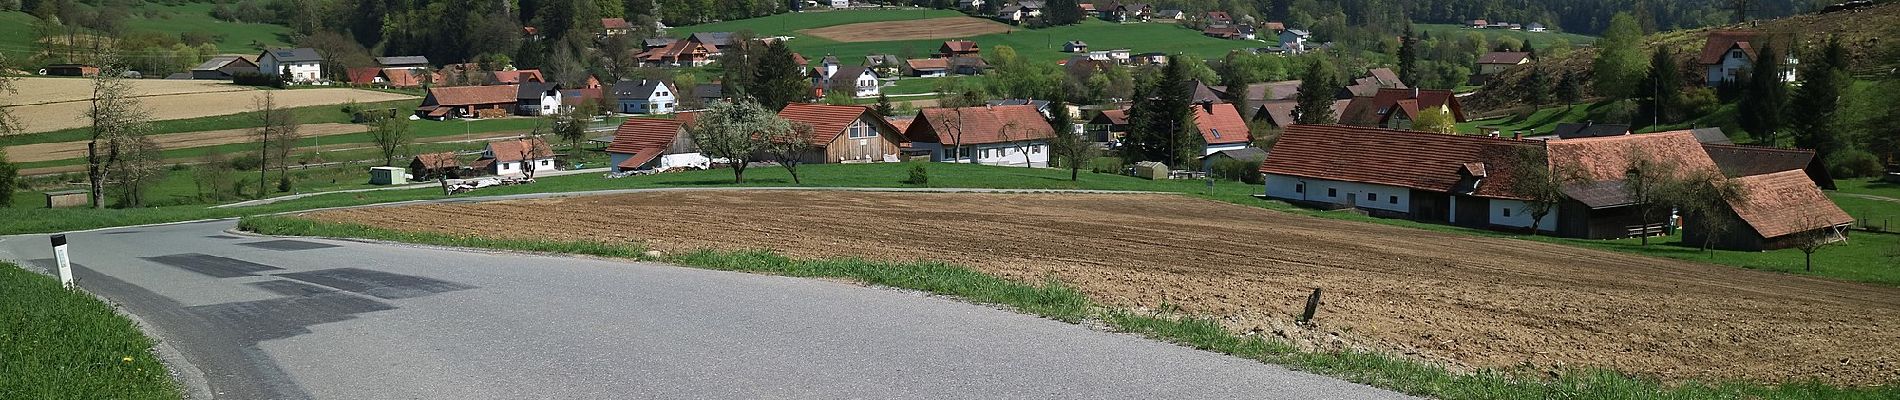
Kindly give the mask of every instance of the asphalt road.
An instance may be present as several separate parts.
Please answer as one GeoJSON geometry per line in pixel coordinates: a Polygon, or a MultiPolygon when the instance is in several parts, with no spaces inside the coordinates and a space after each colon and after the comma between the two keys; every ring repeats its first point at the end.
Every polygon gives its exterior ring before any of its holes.
{"type": "MultiPolygon", "coordinates": [[[[69,235],[80,286],[121,304],[185,360],[183,375],[199,375],[215,398],[247,399],[562,398],[1221,398],[1352,399],[1405,398],[1396,393],[1265,364],[924,294],[834,282],[596,259],[480,252],[336,240],[263,238],[228,234],[234,220],[103,230],[69,235]]],[[[52,264],[45,234],[0,237],[0,257],[43,268],[52,264]]]]}

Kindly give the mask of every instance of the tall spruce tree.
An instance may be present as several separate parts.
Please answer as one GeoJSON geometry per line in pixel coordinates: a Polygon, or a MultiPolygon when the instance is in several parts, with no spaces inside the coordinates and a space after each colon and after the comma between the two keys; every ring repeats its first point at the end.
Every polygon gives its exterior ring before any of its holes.
{"type": "Polygon", "coordinates": [[[1135,102],[1129,114],[1131,131],[1124,156],[1128,162],[1147,161],[1171,162],[1179,142],[1175,139],[1191,125],[1191,92],[1189,74],[1179,55],[1170,57],[1159,78],[1146,83],[1136,91],[1135,102]]]}
{"type": "Polygon", "coordinates": [[[1401,38],[1401,42],[1398,52],[1399,71],[1398,72],[1400,80],[1409,87],[1417,86],[1417,65],[1418,51],[1416,47],[1418,41],[1414,33],[1414,26],[1408,22],[1405,27],[1404,34],[1401,38]]]}
{"type": "Polygon", "coordinates": [[[1682,79],[1674,58],[1667,47],[1659,47],[1651,54],[1650,71],[1638,93],[1646,100],[1639,105],[1643,118],[1637,123],[1657,125],[1674,122],[1674,117],[1682,101],[1680,88],[1682,79]]]}
{"type": "Polygon", "coordinates": [[[1294,112],[1295,122],[1299,124],[1330,124],[1336,122],[1332,109],[1336,92],[1341,88],[1335,67],[1324,58],[1317,58],[1302,77],[1302,82],[1298,90],[1294,112]]]}
{"type": "Polygon", "coordinates": [[[1738,105],[1739,110],[1738,117],[1740,126],[1746,131],[1756,144],[1772,146],[1777,144],[1778,133],[1786,124],[1785,113],[1787,109],[1789,90],[1788,85],[1782,78],[1782,56],[1778,47],[1771,42],[1761,46],[1751,67],[1743,78],[1746,82],[1746,94],[1742,96],[1738,105]]]}
{"type": "Polygon", "coordinates": [[[755,61],[757,65],[753,68],[755,76],[750,82],[752,86],[746,90],[747,94],[757,99],[760,104],[770,110],[781,110],[786,104],[803,100],[808,92],[809,84],[802,70],[795,64],[793,52],[779,40],[766,45],[761,54],[755,61]]]}
{"type": "Polygon", "coordinates": [[[1844,49],[1837,36],[1830,36],[1825,45],[1815,54],[1808,57],[1811,61],[1804,61],[1802,74],[1803,84],[1796,90],[1790,107],[1790,123],[1797,147],[1814,149],[1817,158],[1825,159],[1842,147],[1838,117],[1841,95],[1850,78],[1846,73],[1847,61],[1844,49]]]}

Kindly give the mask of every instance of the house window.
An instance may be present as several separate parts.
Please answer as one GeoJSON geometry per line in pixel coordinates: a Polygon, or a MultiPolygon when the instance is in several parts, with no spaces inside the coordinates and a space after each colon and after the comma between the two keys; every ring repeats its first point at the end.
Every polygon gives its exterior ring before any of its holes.
{"type": "Polygon", "coordinates": [[[1398,200],[1397,196],[1389,196],[1388,199],[1390,204],[1398,204],[1398,200]]]}
{"type": "Polygon", "coordinates": [[[1502,211],[1502,216],[1505,217],[1511,217],[1511,209],[1507,208],[1503,208],[1502,211]]]}
{"type": "Polygon", "coordinates": [[[1295,193],[1304,193],[1304,184],[1302,183],[1297,183],[1295,187],[1295,193]]]}
{"type": "Polygon", "coordinates": [[[1367,193],[1367,197],[1366,195],[1368,201],[1376,201],[1377,197],[1376,193],[1367,193]]]}
{"type": "Polygon", "coordinates": [[[1337,197],[1337,192],[1336,188],[1328,188],[1327,192],[1327,196],[1330,197],[1337,197]]]}

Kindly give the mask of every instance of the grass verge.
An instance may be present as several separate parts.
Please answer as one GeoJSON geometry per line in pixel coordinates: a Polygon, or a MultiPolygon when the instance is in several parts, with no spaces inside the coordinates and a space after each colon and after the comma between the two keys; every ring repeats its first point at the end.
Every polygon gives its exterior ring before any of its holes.
{"type": "Polygon", "coordinates": [[[805,260],[786,257],[767,251],[702,251],[657,257],[648,257],[642,244],[528,239],[495,239],[400,231],[353,224],[324,222],[285,216],[253,216],[242,219],[240,229],[270,235],[364,238],[422,244],[578,254],[648,260],[701,268],[802,277],[846,278],[865,283],[959,297],[974,302],[1007,306],[1026,313],[1072,323],[1093,319],[1120,331],[1200,349],[1280,365],[1401,392],[1446,399],[1650,399],[1803,399],[1816,398],[1871,399],[1900,397],[1900,387],[1842,388],[1813,381],[1770,385],[1742,382],[1664,384],[1659,381],[1605,370],[1515,371],[1486,370],[1473,373],[1456,373],[1442,367],[1382,353],[1355,351],[1302,351],[1280,340],[1228,332],[1215,318],[1167,313],[1152,313],[1104,306],[1056,280],[1038,285],[999,278],[964,267],[936,262],[885,262],[848,258],[805,260]]]}
{"type": "Polygon", "coordinates": [[[62,288],[56,279],[25,270],[16,265],[0,262],[0,378],[0,399],[178,399],[182,394],[151,350],[154,342],[143,335],[133,323],[115,312],[112,307],[87,294],[62,288]]]}

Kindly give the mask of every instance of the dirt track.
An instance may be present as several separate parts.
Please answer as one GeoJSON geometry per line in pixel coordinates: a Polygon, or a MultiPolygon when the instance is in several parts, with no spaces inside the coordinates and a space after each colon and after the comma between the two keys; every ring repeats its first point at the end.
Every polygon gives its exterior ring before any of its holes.
{"type": "Polygon", "coordinates": [[[985,19],[966,17],[946,17],[916,20],[869,22],[848,24],[801,30],[796,32],[840,42],[866,42],[963,38],[1007,32],[1013,29],[1009,26],[985,19]]]}
{"type": "Polygon", "coordinates": [[[1231,329],[1288,337],[1310,348],[1372,348],[1440,362],[1454,367],[1535,368],[1590,366],[1657,375],[1666,379],[1739,378],[1772,381],[1809,377],[1836,384],[1890,384],[1900,377],[1900,289],[1847,283],[1507,239],[1483,238],[1313,217],[1167,195],[1050,195],[755,192],[681,192],[330,211],[313,214],[315,218],[403,229],[500,236],[645,242],[662,251],[769,248],[800,257],[860,256],[873,259],[950,261],[1020,280],[1039,281],[1052,275],[1107,303],[1136,307],[1179,306],[1186,311],[1222,316],[1231,329]],[[1327,293],[1314,330],[1294,327],[1290,322],[1314,286],[1327,293]]]}
{"type": "MultiPolygon", "coordinates": [[[[164,149],[179,149],[251,142],[254,130],[249,128],[239,129],[193,132],[150,136],[164,149]]],[[[85,156],[88,141],[74,141],[72,142],[42,143],[6,147],[4,150],[13,162],[31,162],[70,159],[85,156]]],[[[332,123],[304,124],[298,130],[304,138],[329,136],[364,132],[368,129],[365,125],[332,123]]]]}

